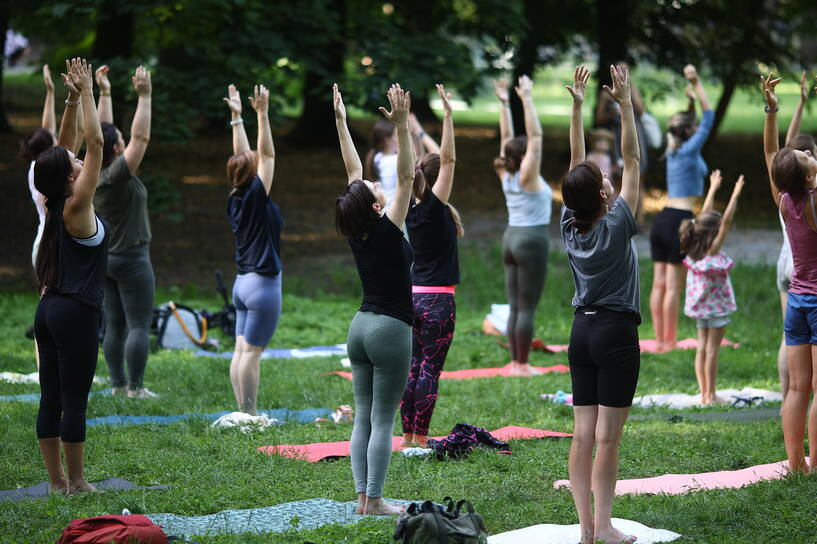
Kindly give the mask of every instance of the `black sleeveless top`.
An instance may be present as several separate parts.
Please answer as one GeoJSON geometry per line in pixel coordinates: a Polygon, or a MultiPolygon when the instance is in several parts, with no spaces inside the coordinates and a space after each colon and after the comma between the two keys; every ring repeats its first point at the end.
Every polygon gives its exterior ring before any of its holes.
{"type": "Polygon", "coordinates": [[[107,267],[110,232],[108,225],[100,217],[96,216],[102,223],[105,229],[105,234],[102,242],[96,246],[85,246],[75,240],[66,230],[63,222],[62,213],[57,213],[58,249],[59,253],[58,264],[57,286],[46,289],[50,293],[56,293],[73,298],[96,309],[100,309],[102,305],[105,280],[107,267]]]}

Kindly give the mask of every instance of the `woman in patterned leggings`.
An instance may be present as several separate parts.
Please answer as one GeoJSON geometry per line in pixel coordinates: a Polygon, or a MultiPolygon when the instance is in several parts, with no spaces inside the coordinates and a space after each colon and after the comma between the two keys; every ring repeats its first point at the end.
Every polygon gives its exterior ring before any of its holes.
{"type": "Polygon", "coordinates": [[[456,239],[463,234],[459,213],[448,203],[452,187],[455,162],[455,151],[452,112],[448,97],[442,85],[436,85],[444,106],[442,147],[422,156],[415,167],[415,176],[412,190],[414,199],[405,220],[415,257],[412,272],[412,294],[414,315],[412,357],[407,386],[400,405],[403,430],[403,447],[418,445],[425,448],[431,417],[438,394],[438,381],[453,337],[456,315],[454,298],[455,286],[460,282],[456,239]]]}

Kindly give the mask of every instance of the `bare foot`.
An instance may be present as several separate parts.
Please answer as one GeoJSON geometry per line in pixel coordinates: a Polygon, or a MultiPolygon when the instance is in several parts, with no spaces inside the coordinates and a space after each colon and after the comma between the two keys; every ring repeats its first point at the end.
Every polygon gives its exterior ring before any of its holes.
{"type": "Polygon", "coordinates": [[[427,443],[428,439],[428,435],[415,435],[415,440],[416,446],[422,448],[426,448],[428,447],[427,443]]]}
{"type": "Polygon", "coordinates": [[[594,544],[595,540],[593,537],[593,528],[587,528],[582,531],[581,539],[580,544],[594,544]]]}
{"type": "Polygon", "coordinates": [[[382,498],[367,497],[364,513],[370,515],[398,515],[406,511],[406,508],[402,506],[395,506],[385,502],[382,498]]]}
{"type": "Polygon", "coordinates": [[[511,367],[509,371],[509,376],[531,377],[540,374],[539,370],[535,368],[528,363],[515,363],[511,362],[511,367]]]}
{"type": "Polygon", "coordinates": [[[77,494],[85,492],[95,492],[98,490],[92,485],[85,480],[81,480],[77,482],[69,482],[68,487],[66,494],[71,495],[77,494]]]}
{"type": "Polygon", "coordinates": [[[62,480],[55,482],[50,482],[50,492],[57,494],[68,494],[69,485],[67,479],[66,480],[62,480]]]}
{"type": "Polygon", "coordinates": [[[618,530],[611,526],[609,529],[595,533],[594,542],[601,542],[604,544],[631,544],[637,541],[637,537],[633,535],[627,535],[618,530]]]}
{"type": "Polygon", "coordinates": [[[366,497],[365,493],[358,493],[358,504],[356,508],[355,513],[360,515],[364,514],[364,512],[366,504],[366,497]]]}
{"type": "Polygon", "coordinates": [[[706,396],[702,394],[701,396],[700,403],[700,404],[704,406],[708,406],[711,402],[710,398],[708,395],[706,396]]]}

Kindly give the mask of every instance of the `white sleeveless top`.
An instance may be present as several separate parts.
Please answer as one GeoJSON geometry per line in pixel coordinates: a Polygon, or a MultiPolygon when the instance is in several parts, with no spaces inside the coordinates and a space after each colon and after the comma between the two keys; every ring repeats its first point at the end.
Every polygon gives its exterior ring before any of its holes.
{"type": "Polygon", "coordinates": [[[520,182],[520,172],[516,171],[512,176],[508,172],[504,175],[501,181],[508,211],[509,226],[518,227],[525,227],[546,225],[550,223],[552,203],[552,191],[550,187],[540,175],[539,177],[545,188],[538,192],[530,192],[523,189],[520,182]]]}

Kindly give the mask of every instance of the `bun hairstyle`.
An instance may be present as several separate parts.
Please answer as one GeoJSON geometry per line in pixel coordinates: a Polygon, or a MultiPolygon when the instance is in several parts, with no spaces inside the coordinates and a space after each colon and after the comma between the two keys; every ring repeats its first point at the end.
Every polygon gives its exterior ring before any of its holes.
{"type": "Polygon", "coordinates": [[[527,136],[518,136],[507,141],[503,147],[504,157],[500,157],[494,160],[496,166],[503,168],[507,171],[512,174],[516,172],[520,169],[521,163],[526,151],[527,145],[527,136]]]}
{"type": "Polygon", "coordinates": [[[696,120],[695,115],[689,112],[680,112],[673,115],[668,122],[667,139],[667,152],[676,151],[680,146],[694,134],[696,130],[696,120]]]}
{"type": "Polygon", "coordinates": [[[231,156],[227,163],[227,176],[232,188],[230,195],[240,196],[246,191],[248,182],[256,176],[257,172],[257,155],[253,150],[248,150],[241,153],[231,156]]]}
{"type": "Polygon", "coordinates": [[[380,181],[381,178],[377,168],[374,163],[374,157],[376,153],[381,152],[385,149],[386,140],[395,134],[396,126],[389,121],[382,119],[378,119],[373,126],[371,134],[371,147],[366,156],[364,167],[364,178],[373,181],[380,181]]]}
{"type": "Polygon", "coordinates": [[[44,151],[55,145],[55,138],[51,132],[44,128],[38,128],[28,137],[20,141],[20,149],[19,154],[21,158],[27,162],[35,160],[44,151]]]}
{"type": "Polygon", "coordinates": [[[341,234],[349,238],[358,239],[362,238],[368,233],[375,221],[381,216],[373,209],[373,205],[376,201],[374,194],[362,180],[356,180],[346,186],[344,194],[336,198],[335,221],[336,230],[341,234]]]}
{"type": "MultiPolygon", "coordinates": [[[[412,188],[412,196],[422,201],[426,199],[429,192],[436,182],[440,171],[440,156],[436,153],[425,153],[417,162],[415,169],[415,175],[412,188]]],[[[456,228],[458,237],[463,237],[465,233],[460,214],[450,202],[446,204],[450,212],[456,228]]]]}
{"type": "Polygon", "coordinates": [[[687,253],[692,260],[699,260],[705,257],[709,251],[715,238],[719,231],[722,219],[722,214],[717,211],[709,211],[698,214],[694,219],[685,219],[681,224],[679,228],[680,246],[682,253],[687,253]]]}
{"type": "Polygon", "coordinates": [[[562,193],[565,206],[574,212],[573,225],[581,232],[588,231],[600,214],[604,204],[600,192],[603,188],[603,175],[598,166],[591,162],[585,160],[567,173],[562,185],[562,193]]]}
{"type": "Polygon", "coordinates": [[[786,145],[786,147],[802,151],[809,151],[817,157],[817,143],[812,135],[801,133],[792,138],[786,145]]]}
{"type": "Polygon", "coordinates": [[[34,168],[34,186],[45,198],[46,216],[43,233],[38,250],[35,268],[39,289],[42,293],[43,288],[56,286],[58,275],[59,252],[58,243],[59,235],[58,230],[62,224],[62,215],[66,198],[71,194],[71,187],[69,183],[69,177],[74,169],[66,148],[58,146],[53,146],[41,153],[37,159],[34,168]]]}

